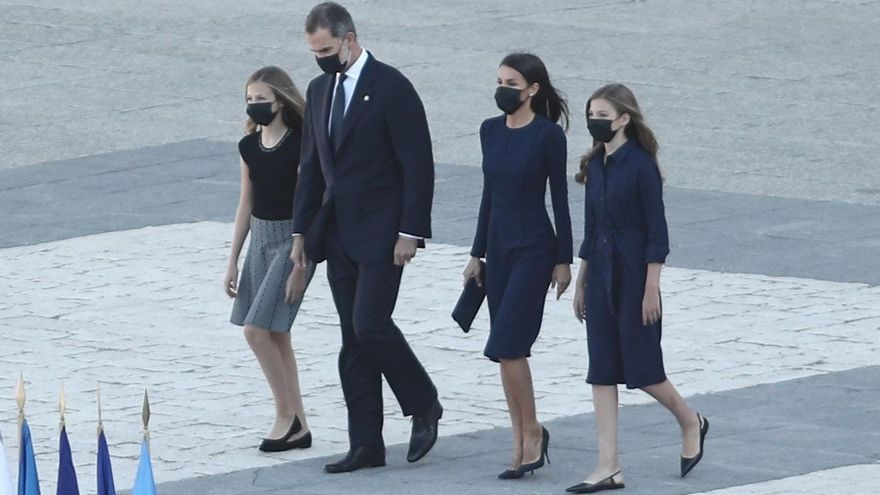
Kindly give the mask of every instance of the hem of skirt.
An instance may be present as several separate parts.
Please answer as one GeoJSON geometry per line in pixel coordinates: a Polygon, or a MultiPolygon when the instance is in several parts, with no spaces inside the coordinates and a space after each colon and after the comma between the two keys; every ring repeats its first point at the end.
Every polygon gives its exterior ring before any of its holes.
{"type": "Polygon", "coordinates": [[[586,383],[593,385],[605,386],[620,385],[626,385],[626,389],[640,389],[649,386],[661,383],[668,379],[664,373],[659,379],[650,380],[643,382],[636,382],[632,383],[628,382],[624,379],[610,380],[591,380],[589,376],[585,379],[586,383]]]}
{"type": "Polygon", "coordinates": [[[262,326],[253,322],[236,320],[230,320],[230,323],[236,326],[242,327],[246,325],[250,325],[258,328],[263,330],[275,333],[291,333],[292,324],[287,328],[281,328],[281,329],[262,326]]]}
{"type": "Polygon", "coordinates": [[[518,359],[523,357],[528,358],[532,357],[530,351],[524,354],[510,355],[491,355],[485,352],[484,351],[484,356],[494,362],[499,363],[503,359],[518,359]]]}

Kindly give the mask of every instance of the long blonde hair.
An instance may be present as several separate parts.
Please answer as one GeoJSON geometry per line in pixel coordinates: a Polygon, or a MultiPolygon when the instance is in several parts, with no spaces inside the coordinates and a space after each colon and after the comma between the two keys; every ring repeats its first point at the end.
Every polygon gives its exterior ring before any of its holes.
{"type": "MultiPolygon", "coordinates": [[[[617,83],[613,83],[601,87],[594,92],[586,103],[585,112],[588,118],[591,102],[595,99],[604,99],[610,103],[619,114],[629,114],[630,120],[624,131],[627,138],[632,139],[653,158],[658,167],[657,156],[659,145],[653,132],[647,125],[634,94],[627,86],[617,83]]],[[[604,144],[598,140],[594,139],[592,148],[583,155],[580,162],[580,170],[575,176],[576,181],[582,184],[586,183],[589,163],[595,154],[601,150],[604,144]]]]}
{"type": "MultiPolygon", "coordinates": [[[[256,82],[261,82],[269,86],[276,98],[280,100],[282,117],[283,121],[287,127],[298,132],[302,130],[305,101],[290,77],[284,70],[277,66],[270,65],[261,68],[254,72],[248,79],[245,86],[245,93],[248,86],[256,82]]],[[[249,116],[245,125],[246,134],[251,134],[257,131],[258,126],[249,116]]]]}

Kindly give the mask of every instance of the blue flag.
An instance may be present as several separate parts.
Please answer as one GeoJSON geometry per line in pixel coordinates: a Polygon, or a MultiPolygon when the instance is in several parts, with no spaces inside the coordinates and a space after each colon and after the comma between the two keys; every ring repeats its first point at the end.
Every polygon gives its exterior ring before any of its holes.
{"type": "Polygon", "coordinates": [[[59,455],[59,467],[57,485],[57,495],[79,495],[78,485],[69,442],[66,427],[62,427],[60,438],[59,455]]]}
{"type": "Polygon", "coordinates": [[[40,495],[40,491],[35,457],[31,435],[27,420],[23,420],[21,430],[21,440],[19,462],[18,495],[40,495]]]}
{"type": "Polygon", "coordinates": [[[131,495],[156,495],[156,489],[152,469],[149,451],[146,436],[141,445],[140,459],[134,484],[131,495]]]}
{"type": "Polygon", "coordinates": [[[116,495],[115,486],[113,477],[111,461],[108,447],[105,435],[103,429],[99,433],[98,443],[97,466],[97,495],[116,495]]]}

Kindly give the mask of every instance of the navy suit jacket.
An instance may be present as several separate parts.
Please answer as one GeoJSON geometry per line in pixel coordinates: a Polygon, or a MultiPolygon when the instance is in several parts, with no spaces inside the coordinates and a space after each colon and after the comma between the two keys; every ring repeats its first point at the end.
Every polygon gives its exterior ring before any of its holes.
{"type": "Polygon", "coordinates": [[[431,140],[423,104],[410,81],[396,69],[368,55],[344,118],[339,146],[335,150],[328,134],[328,125],[336,75],[323,74],[312,80],[307,90],[299,174],[293,206],[294,231],[305,234],[307,255],[316,262],[325,259],[327,229],[332,220],[337,222],[343,251],[355,261],[362,264],[393,260],[394,247],[400,232],[423,238],[431,238],[431,212],[434,184],[434,166],[431,140]]]}

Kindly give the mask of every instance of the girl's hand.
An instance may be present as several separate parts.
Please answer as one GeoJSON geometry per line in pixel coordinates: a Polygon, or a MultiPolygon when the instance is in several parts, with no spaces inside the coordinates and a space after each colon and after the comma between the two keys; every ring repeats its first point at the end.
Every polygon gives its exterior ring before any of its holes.
{"type": "Polygon", "coordinates": [[[481,270],[481,264],[479,258],[475,257],[471,257],[463,272],[464,280],[465,285],[469,279],[474,278],[478,286],[481,287],[483,286],[483,282],[481,270]]]}
{"type": "Polygon", "coordinates": [[[295,264],[287,279],[285,286],[285,302],[288,304],[293,304],[302,300],[306,289],[306,276],[307,268],[295,264]]]}
{"type": "Polygon", "coordinates": [[[570,265],[566,263],[556,265],[553,271],[551,286],[551,289],[555,287],[557,288],[557,300],[559,300],[570,284],[571,280],[571,274],[570,265]]]}
{"type": "Polygon", "coordinates": [[[583,284],[577,283],[575,289],[573,304],[573,308],[576,319],[581,323],[583,323],[586,316],[585,307],[585,298],[586,286],[583,284]]]}
{"type": "Polygon", "coordinates": [[[229,264],[226,274],[224,278],[224,289],[227,295],[231,298],[235,298],[237,295],[238,268],[236,264],[229,264]]]}
{"type": "Polygon", "coordinates": [[[642,313],[643,325],[647,326],[652,325],[660,320],[662,316],[662,312],[660,300],[660,294],[659,287],[653,286],[646,287],[646,288],[643,300],[642,309],[642,313]]]}

